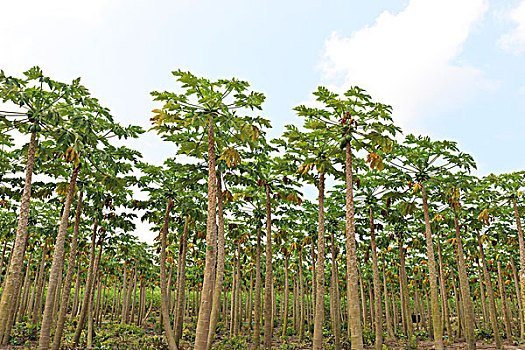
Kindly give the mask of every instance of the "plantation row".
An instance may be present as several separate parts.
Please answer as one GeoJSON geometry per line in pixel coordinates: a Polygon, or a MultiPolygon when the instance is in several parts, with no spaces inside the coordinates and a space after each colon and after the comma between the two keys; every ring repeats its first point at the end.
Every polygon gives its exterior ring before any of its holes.
{"type": "Polygon", "coordinates": [[[182,71],[173,72],[180,86],[173,92],[151,92],[155,106],[149,131],[176,145],[177,153],[160,165],[148,164],[139,151],[126,147],[126,140],[138,138],[145,132],[140,126],[122,126],[77,79],[69,84],[54,81],[35,66],[18,79],[0,72],[0,168],[1,272],[0,344],[43,349],[272,349],[448,348],[454,341],[474,350],[483,341],[498,349],[525,341],[525,248],[520,220],[525,208],[521,194],[525,181],[524,171],[476,178],[469,172],[476,167],[473,157],[460,151],[454,142],[403,134],[391,119],[392,107],[375,101],[357,86],[340,95],[321,87],[314,93],[316,109],[302,105],[294,108],[303,124],[286,126],[281,138],[267,140],[270,121],[258,115],[266,96],[249,90],[249,83],[235,79],[211,81],[182,71]],[[138,217],[159,233],[153,246],[141,242],[132,234],[138,217]],[[315,201],[307,200],[302,192],[312,186],[318,191],[315,201]]]}

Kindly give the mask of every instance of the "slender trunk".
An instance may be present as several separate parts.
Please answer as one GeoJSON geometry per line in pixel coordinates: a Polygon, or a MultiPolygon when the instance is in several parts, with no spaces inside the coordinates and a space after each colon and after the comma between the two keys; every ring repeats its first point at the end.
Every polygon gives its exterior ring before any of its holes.
{"type": "Polygon", "coordinates": [[[240,328],[241,318],[241,301],[242,296],[241,291],[241,278],[240,257],[241,253],[240,242],[238,245],[237,258],[237,262],[236,260],[237,265],[236,272],[237,276],[236,281],[236,297],[235,310],[236,314],[234,328],[234,332],[235,336],[238,336],[240,328]]]}
{"type": "MultiPolygon", "coordinates": [[[[88,319],[87,340],[87,349],[89,350],[93,349],[93,345],[94,325],[94,314],[93,316],[94,310],[94,299],[90,297],[88,301],[88,319]]],[[[94,297],[94,291],[96,287],[99,282],[97,277],[95,277],[95,282],[92,289],[93,289],[93,297],[94,297]]]]}
{"type": "Polygon", "coordinates": [[[87,349],[92,349],[93,344],[94,328],[94,309],[93,311],[94,305],[94,301],[95,291],[96,287],[99,282],[99,273],[98,273],[103,247],[103,236],[99,240],[99,252],[95,261],[92,278],[94,282],[90,289],[87,291],[89,295],[88,302],[87,300],[88,318],[87,345],[87,349]]]}
{"type": "Polygon", "coordinates": [[[407,279],[405,263],[405,249],[400,240],[400,272],[401,284],[402,288],[400,292],[401,296],[401,303],[402,315],[404,319],[405,323],[405,330],[409,340],[411,339],[414,334],[412,321],[410,313],[410,296],[409,298],[407,279]]]}
{"type": "Polygon", "coordinates": [[[89,268],[87,273],[86,282],[82,303],[80,314],[74,336],[73,340],[73,344],[78,345],[79,340],[84,326],[88,310],[89,295],[92,286],[94,282],[93,279],[93,275],[95,260],[96,239],[96,235],[98,226],[98,221],[99,220],[95,219],[93,229],[91,247],[89,268]]]}
{"type": "Polygon", "coordinates": [[[363,350],[362,326],[360,316],[359,296],[357,270],[357,261],[355,235],[356,232],[355,227],[354,208],[353,187],[352,153],[350,141],[346,143],[346,158],[345,162],[346,180],[346,240],[347,274],[347,279],[348,321],[349,325],[348,329],[351,340],[351,350],[363,350]]]}
{"type": "Polygon", "coordinates": [[[513,277],[515,284],[515,291],[518,304],[518,320],[520,327],[520,338],[523,339],[525,338],[525,332],[523,318],[523,306],[522,301],[520,297],[520,289],[518,276],[516,267],[512,256],[511,254],[510,259],[513,273],[513,277]]]}
{"type": "Polygon", "coordinates": [[[264,321],[265,319],[264,346],[267,350],[271,349],[272,339],[272,331],[273,331],[271,322],[272,318],[272,290],[273,280],[272,257],[272,248],[271,225],[271,213],[270,192],[269,185],[265,183],[266,201],[266,263],[265,284],[264,321]]]}
{"type": "Polygon", "coordinates": [[[443,262],[442,258],[442,254],[441,243],[439,235],[438,234],[437,241],[438,254],[439,268],[439,276],[438,276],[440,284],[440,292],[442,303],[441,302],[442,320],[442,327],[446,327],[447,331],[447,334],[450,338],[452,331],[450,320],[450,312],[447,301],[448,299],[445,282],[445,274],[443,262]]]}
{"type": "Polygon", "coordinates": [[[36,291],[35,302],[33,306],[32,315],[32,324],[38,324],[41,316],[42,308],[43,288],[43,284],[45,272],[45,261],[47,253],[47,241],[44,242],[38,277],[36,287],[36,291]]]}
{"type": "MultiPolygon", "coordinates": [[[[302,247],[299,250],[299,258],[298,262],[299,274],[298,276],[299,280],[299,297],[298,295],[300,305],[299,312],[299,340],[302,341],[304,335],[305,313],[305,309],[304,290],[304,286],[302,262],[302,247]]],[[[315,337],[315,331],[314,334],[315,337]]],[[[315,345],[315,339],[314,342],[315,345]]],[[[321,336],[322,338],[322,333],[321,336]]]]}
{"type": "Polygon", "coordinates": [[[215,279],[215,269],[217,237],[216,211],[217,191],[217,187],[215,149],[214,120],[210,117],[208,132],[208,199],[207,222],[206,249],[206,255],[203,285],[202,286],[202,294],[197,325],[194,350],[206,350],[209,330],[213,294],[215,279]]]}
{"type": "Polygon", "coordinates": [[[175,325],[174,329],[175,339],[175,343],[179,346],[179,341],[182,336],[182,329],[184,318],[185,292],[185,283],[186,279],[185,270],[186,263],[187,243],[187,239],[189,223],[189,216],[186,216],[183,232],[183,234],[180,240],[179,248],[178,271],[177,283],[177,287],[176,294],[177,292],[176,306],[175,325]]]}
{"type": "MultiPolygon", "coordinates": [[[[134,323],[134,319],[136,306],[137,286],[137,281],[138,275],[137,277],[138,271],[137,262],[135,262],[135,269],[133,285],[133,297],[131,305],[131,311],[129,324],[130,324],[134,323]]],[[[168,300],[171,300],[170,294],[171,295],[170,289],[168,289],[168,300]]]]}
{"type": "Polygon", "coordinates": [[[504,319],[505,331],[507,340],[512,338],[512,330],[508,308],[507,301],[506,290],[501,271],[501,262],[497,261],[499,291],[504,319]]]}
{"type": "MultiPolygon", "coordinates": [[[[312,269],[312,281],[317,281],[316,272],[316,255],[315,250],[314,241],[312,238],[311,243],[311,249],[312,269]]],[[[316,288],[317,283],[312,283],[313,296],[312,301],[312,309],[315,314],[316,307],[315,300],[317,293],[317,286],[316,288]]]]}
{"type": "Polygon", "coordinates": [[[254,348],[259,349],[260,342],[260,338],[261,300],[261,228],[257,228],[257,242],[256,265],[256,272],[255,295],[255,322],[253,334],[253,340],[254,348]]]}
{"type": "Polygon", "coordinates": [[[125,259],[124,264],[124,271],[123,280],[122,295],[123,293],[122,299],[121,320],[121,325],[125,324],[126,320],[126,314],[127,304],[126,306],[127,300],[127,262],[125,259]]]}
{"type": "MultiPolygon", "coordinates": [[[[79,195],[76,210],[74,227],[68,264],[60,306],[58,314],[58,319],[55,331],[52,347],[53,350],[57,350],[59,349],[64,326],[66,313],[68,308],[71,290],[71,285],[77,253],[78,236],[82,204],[83,192],[80,192],[79,195]]],[[[80,260],[79,262],[79,268],[80,266],[80,260]]]]}
{"type": "Polygon", "coordinates": [[[218,224],[217,261],[217,267],[213,295],[213,299],[210,320],[210,325],[207,343],[207,349],[210,350],[215,336],[216,328],[219,317],[221,296],[223,287],[224,273],[225,251],[224,230],[225,232],[224,221],[222,188],[222,174],[217,171],[217,182],[218,224]]]}
{"type": "Polygon", "coordinates": [[[284,283],[283,300],[284,306],[283,313],[283,317],[282,336],[287,336],[288,310],[289,304],[288,299],[289,295],[288,274],[288,253],[286,250],[284,253],[285,264],[284,275],[284,283]]]}
{"type": "MultiPolygon", "coordinates": [[[[123,318],[122,318],[125,324],[129,324],[129,314],[132,300],[133,284],[133,276],[136,274],[137,264],[135,259],[135,265],[133,271],[133,275],[130,270],[130,275],[129,282],[127,286],[126,299],[125,303],[125,307],[123,311],[123,318]]],[[[169,304],[169,299],[168,302],[169,304]]]]}
{"type": "Polygon", "coordinates": [[[161,301],[161,307],[162,321],[168,344],[170,350],[177,350],[178,348],[177,343],[176,345],[174,334],[169,316],[169,311],[167,289],[166,282],[167,278],[166,267],[166,244],[170,212],[173,207],[173,201],[170,199],[167,205],[164,220],[164,222],[161,233],[161,245],[160,268],[160,279],[161,301]]]}
{"type": "MultiPolygon", "coordinates": [[[[520,290],[521,294],[519,297],[521,300],[521,305],[525,307],[525,245],[523,236],[523,232],[520,218],[515,197],[512,202],[515,216],[516,225],[518,233],[518,238],[520,257],[520,268],[519,272],[520,282],[520,290]]],[[[525,318],[523,308],[520,314],[521,318],[520,327],[522,340],[525,336],[525,318]]]]}
{"type": "Polygon", "coordinates": [[[29,257],[26,270],[24,281],[24,286],[22,298],[22,301],[19,308],[18,314],[16,318],[16,322],[18,323],[24,315],[26,310],[27,304],[27,300],[29,295],[29,291],[31,287],[31,282],[29,279],[31,265],[32,253],[33,253],[31,250],[29,257]]]}
{"type": "Polygon", "coordinates": [[[393,317],[393,321],[394,319],[393,325],[393,329],[395,335],[397,333],[397,329],[399,322],[398,313],[398,309],[393,288],[392,287],[391,296],[392,303],[393,317]]]}
{"type": "Polygon", "coordinates": [[[325,288],[324,269],[325,242],[324,237],[325,226],[324,225],[324,198],[325,176],[324,172],[319,172],[318,195],[319,206],[318,213],[318,233],[317,262],[316,285],[317,295],[315,295],[315,306],[316,304],[314,322],[313,345],[313,350],[322,350],[323,334],[322,330],[324,319],[324,292],[325,288]]]}
{"type": "Polygon", "coordinates": [[[233,254],[232,269],[232,281],[231,296],[230,323],[230,327],[229,331],[230,333],[230,337],[233,337],[234,333],[234,328],[236,317],[235,306],[236,308],[236,297],[235,299],[237,285],[236,280],[237,276],[236,269],[237,271],[236,260],[236,253],[234,250],[233,254]]]}
{"type": "Polygon", "coordinates": [[[39,350],[46,350],[49,348],[51,327],[53,323],[53,318],[55,306],[55,295],[58,287],[60,288],[58,281],[61,279],[64,266],[64,248],[69,218],[70,210],[75,190],[77,176],[81,167],[80,165],[75,167],[72,173],[63,210],[60,224],[56,241],[47,289],[47,294],[39,341],[39,350]]]}
{"type": "MultiPolygon", "coordinates": [[[[375,237],[375,229],[373,211],[372,207],[370,205],[369,210],[369,216],[371,236],[372,259],[373,277],[373,286],[375,310],[375,315],[374,328],[376,336],[375,343],[375,350],[381,350],[383,346],[383,322],[382,318],[383,316],[381,296],[381,286],[380,281],[378,264],[377,257],[377,249],[375,237]]],[[[387,296],[385,293],[385,300],[387,296]]]]}
{"type": "Polygon", "coordinates": [[[9,322],[16,309],[12,307],[14,306],[16,294],[22,281],[23,262],[27,238],[27,227],[29,215],[31,192],[33,170],[35,162],[36,136],[36,132],[32,132],[29,144],[24,187],[21,200],[19,217],[14,244],[12,250],[9,267],[8,268],[0,301],[0,345],[4,345],[8,344],[13,321],[9,322]]]}
{"type": "Polygon", "coordinates": [[[496,347],[499,349],[502,349],[501,337],[500,337],[496,311],[495,298],[491,280],[486,261],[484,253],[483,244],[479,235],[479,231],[476,231],[480,253],[481,258],[483,266],[483,271],[488,300],[490,318],[494,335],[496,347]]]}
{"type": "Polygon", "coordinates": [[[428,266],[429,272],[429,277],[431,296],[432,315],[434,334],[434,342],[436,350],[443,350],[443,331],[441,321],[441,316],[438,291],[436,267],[432,236],[426,190],[425,186],[421,184],[425,222],[425,232],[427,247],[428,266]]]}
{"type": "Polygon", "coordinates": [[[458,323],[458,330],[456,335],[456,339],[458,340],[462,337],[462,333],[464,329],[464,313],[461,296],[461,291],[456,288],[455,276],[452,279],[452,284],[454,292],[455,297],[455,301],[457,313],[458,323]]]}
{"type": "Polygon", "coordinates": [[[75,318],[77,314],[78,308],[79,297],[80,289],[81,266],[80,256],[79,258],[76,277],[75,286],[74,298],[72,307],[71,318],[75,318]]]}
{"type": "Polygon", "coordinates": [[[248,316],[248,327],[251,331],[253,328],[252,320],[253,302],[253,291],[254,287],[253,274],[253,267],[250,271],[250,292],[248,302],[248,306],[247,310],[248,316]]]}
{"type": "Polygon", "coordinates": [[[478,261],[478,273],[480,289],[481,304],[482,310],[483,324],[486,325],[489,321],[486,298],[485,295],[483,279],[481,269],[478,261]]]}
{"type": "Polygon", "coordinates": [[[474,311],[470,291],[464,258],[462,240],[460,234],[460,230],[457,215],[455,215],[454,218],[456,235],[457,247],[458,270],[459,278],[459,283],[462,295],[465,324],[465,333],[468,349],[472,350],[476,349],[476,341],[474,333],[474,311]]]}
{"type": "MultiPolygon", "coordinates": [[[[392,320],[390,312],[389,302],[388,295],[389,295],[385,270],[385,260],[383,260],[382,268],[384,297],[385,303],[385,307],[387,334],[387,340],[391,342],[394,338],[394,334],[392,326],[392,320]]],[[[394,306],[394,302],[395,301],[391,300],[393,307],[396,307],[394,306]]]]}
{"type": "Polygon", "coordinates": [[[341,318],[340,299],[338,287],[338,272],[336,260],[337,257],[335,249],[335,244],[336,244],[333,231],[331,231],[331,256],[332,260],[331,269],[331,293],[332,325],[332,329],[334,336],[334,350],[341,350],[341,318]]]}

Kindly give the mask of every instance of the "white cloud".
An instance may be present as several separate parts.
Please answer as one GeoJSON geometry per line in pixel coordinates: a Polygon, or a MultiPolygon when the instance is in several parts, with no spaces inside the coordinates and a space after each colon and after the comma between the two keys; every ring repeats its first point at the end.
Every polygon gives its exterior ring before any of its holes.
{"type": "Polygon", "coordinates": [[[458,61],[458,56],[475,23],[479,21],[488,8],[485,0],[411,0],[405,9],[396,15],[386,11],[379,15],[374,24],[356,31],[349,37],[342,37],[336,33],[326,40],[325,60],[321,66],[328,82],[342,74],[344,78],[343,88],[347,88],[351,85],[358,85],[368,91],[374,99],[393,106],[396,120],[405,122],[441,106],[461,101],[472,92],[489,86],[480,70],[464,62],[458,61]]]}
{"type": "Polygon", "coordinates": [[[510,32],[506,34],[501,37],[500,42],[503,48],[514,51],[517,54],[521,53],[525,51],[525,1],[522,1],[522,3],[509,12],[508,17],[512,22],[516,23],[516,27],[510,32]]]}

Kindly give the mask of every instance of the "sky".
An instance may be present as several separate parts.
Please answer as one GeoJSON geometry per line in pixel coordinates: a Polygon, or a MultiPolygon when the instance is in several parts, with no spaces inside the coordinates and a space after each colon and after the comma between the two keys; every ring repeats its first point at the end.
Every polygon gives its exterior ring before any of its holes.
{"type": "MultiPolygon", "coordinates": [[[[159,107],[150,96],[150,91],[177,90],[177,84],[170,72],[179,69],[212,79],[236,77],[250,82],[252,90],[264,92],[267,97],[262,115],[273,122],[269,137],[279,137],[287,124],[300,123],[291,108],[313,100],[311,93],[321,84],[339,92],[355,84],[365,89],[376,101],[392,105],[394,121],[406,132],[427,135],[433,138],[457,141],[461,150],[471,154],[478,163],[477,175],[522,170],[525,157],[525,0],[303,0],[299,1],[193,0],[150,1],[98,0],[85,1],[67,0],[19,0],[0,2],[0,68],[10,75],[18,76],[25,70],[38,64],[54,80],[69,81],[80,76],[83,83],[122,124],[137,124],[149,129],[152,109],[159,107]]],[[[129,145],[142,152],[146,161],[157,164],[176,153],[175,147],[151,132],[129,145]]],[[[155,235],[142,225],[137,230],[139,237],[150,242],[155,235]]]]}

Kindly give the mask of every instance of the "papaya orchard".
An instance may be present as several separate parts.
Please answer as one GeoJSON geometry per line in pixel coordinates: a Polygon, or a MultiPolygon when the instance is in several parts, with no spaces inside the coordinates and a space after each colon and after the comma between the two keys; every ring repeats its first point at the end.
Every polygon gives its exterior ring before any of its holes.
{"type": "Polygon", "coordinates": [[[340,95],[321,86],[313,93],[319,107],[295,106],[302,125],[288,125],[280,138],[268,138],[271,121],[263,117],[264,94],[251,90],[249,83],[236,79],[209,80],[180,70],[171,72],[179,85],[179,91],[153,91],[151,95],[155,108],[150,116],[151,128],[147,131],[136,125],[123,126],[77,79],[69,83],[54,81],[35,66],[18,78],[0,72],[0,168],[1,259],[0,344],[11,348],[66,349],[380,349],[519,349],[525,342],[525,250],[521,220],[525,212],[522,191],[525,186],[525,171],[475,177],[476,160],[459,149],[456,142],[404,134],[392,119],[392,107],[375,100],[356,85],[340,95]],[[157,134],[165,142],[174,144],[176,152],[159,165],[150,164],[139,151],[126,146],[127,140],[140,138],[145,132],[157,134]],[[157,236],[153,245],[141,242],[135,234],[137,219],[148,223],[157,236]],[[305,187],[314,185],[318,197],[304,196],[305,187]]]}

